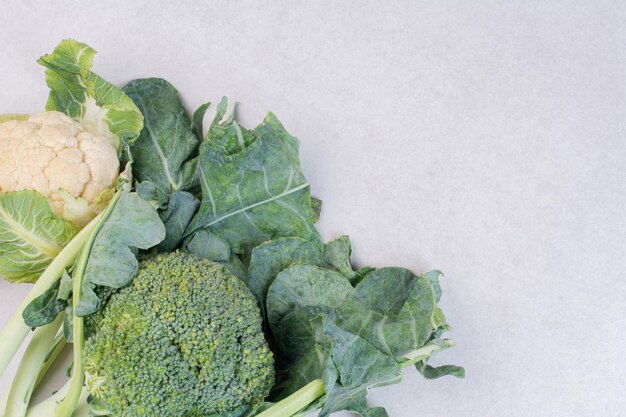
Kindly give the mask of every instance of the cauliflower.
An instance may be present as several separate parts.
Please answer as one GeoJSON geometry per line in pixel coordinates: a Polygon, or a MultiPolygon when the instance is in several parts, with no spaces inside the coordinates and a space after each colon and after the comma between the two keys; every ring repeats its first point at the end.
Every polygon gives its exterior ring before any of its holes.
{"type": "Polygon", "coordinates": [[[84,225],[100,211],[117,179],[120,166],[116,149],[107,138],[92,133],[63,113],[51,111],[32,116],[25,120],[12,120],[0,124],[0,192],[17,191],[27,189],[35,190],[46,197],[53,211],[60,216],[80,226],[84,225]]]}

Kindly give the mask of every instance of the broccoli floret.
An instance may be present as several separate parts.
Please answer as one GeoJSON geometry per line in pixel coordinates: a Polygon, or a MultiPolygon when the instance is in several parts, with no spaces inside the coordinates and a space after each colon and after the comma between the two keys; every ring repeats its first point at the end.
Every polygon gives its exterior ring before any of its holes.
{"type": "Polygon", "coordinates": [[[246,286],[223,266],[179,252],[157,256],[141,262],[139,273],[131,285],[112,295],[106,307],[98,332],[86,342],[84,356],[88,390],[99,405],[104,403],[112,415],[119,417],[133,417],[156,416],[181,417],[202,416],[230,411],[244,405],[256,405],[266,397],[274,382],[274,360],[262,332],[260,314],[255,299],[246,286]]]}

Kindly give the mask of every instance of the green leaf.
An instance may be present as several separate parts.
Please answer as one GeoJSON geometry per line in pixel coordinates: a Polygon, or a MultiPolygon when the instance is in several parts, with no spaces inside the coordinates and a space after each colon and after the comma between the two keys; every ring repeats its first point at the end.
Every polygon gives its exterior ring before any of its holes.
{"type": "Polygon", "coordinates": [[[191,122],[181,102],[178,91],[167,81],[157,78],[151,78],[131,81],[122,90],[129,96],[144,116],[144,127],[136,141],[129,146],[133,157],[132,175],[141,183],[148,182],[154,185],[161,195],[169,197],[173,192],[187,190],[192,186],[196,173],[196,159],[198,148],[198,140],[192,130],[191,122]]]}
{"type": "Polygon", "coordinates": [[[0,251],[2,255],[0,259],[0,276],[12,282],[35,282],[53,259],[74,236],[78,230],[71,223],[55,216],[51,210],[45,197],[35,191],[29,190],[14,192],[0,193],[0,251]]]}
{"type": "MultiPolygon", "coordinates": [[[[331,306],[320,306],[316,305],[297,308],[285,315],[274,328],[275,344],[291,361],[299,361],[303,357],[310,356],[310,352],[315,349],[316,344],[320,342],[320,337],[321,331],[318,323],[316,319],[320,317],[332,317],[334,308],[331,306]]],[[[316,361],[319,359],[312,358],[316,361]]]]}
{"type": "Polygon", "coordinates": [[[386,385],[399,382],[401,378],[401,368],[393,358],[384,354],[363,339],[338,327],[331,321],[324,321],[324,332],[331,342],[332,361],[329,361],[323,377],[326,394],[326,401],[320,413],[322,417],[341,410],[347,410],[356,412],[363,416],[376,415],[381,415],[379,410],[373,414],[368,410],[366,398],[368,388],[386,385]]]}
{"type": "Polygon", "coordinates": [[[372,387],[398,381],[401,376],[400,367],[393,358],[378,350],[364,339],[339,327],[330,320],[325,320],[324,325],[324,334],[330,338],[334,366],[336,367],[343,387],[357,387],[361,386],[372,387]]]}
{"type": "Polygon", "coordinates": [[[430,281],[433,288],[435,292],[435,297],[437,302],[441,301],[442,291],[440,284],[439,279],[444,274],[440,271],[438,270],[434,270],[424,274],[424,277],[430,281]]]}
{"type": "Polygon", "coordinates": [[[161,192],[155,184],[149,181],[142,182],[136,182],[136,190],[139,195],[145,200],[149,202],[154,207],[161,209],[166,208],[168,204],[168,200],[169,196],[161,192]]]}
{"type": "Polygon", "coordinates": [[[252,250],[251,259],[248,271],[248,286],[257,299],[263,311],[265,311],[265,302],[268,290],[271,284],[278,274],[285,269],[297,264],[308,264],[322,266],[324,262],[319,245],[297,237],[287,237],[285,238],[280,238],[263,243],[252,250]]]}
{"type": "Polygon", "coordinates": [[[140,112],[130,99],[120,90],[91,71],[93,59],[96,52],[86,44],[71,40],[63,40],[51,54],[42,57],[37,61],[46,68],[46,81],[51,91],[46,107],[47,111],[59,111],[64,113],[83,124],[91,132],[107,137],[120,153],[123,143],[132,143],[137,137],[143,126],[143,118],[140,112]]]}
{"type": "Polygon", "coordinates": [[[383,268],[370,273],[355,288],[351,302],[347,303],[337,310],[336,320],[341,327],[359,335],[390,356],[399,357],[424,345],[429,339],[438,326],[433,319],[437,308],[432,286],[426,278],[415,276],[411,271],[401,268],[383,268]]]}
{"type": "Polygon", "coordinates": [[[206,112],[212,103],[208,102],[201,105],[194,113],[192,117],[192,128],[193,132],[196,136],[197,139],[200,143],[203,139],[203,120],[206,112]]]}
{"type": "MultiPolygon", "coordinates": [[[[267,296],[268,318],[274,337],[273,342],[289,361],[278,362],[280,374],[288,377],[281,382],[281,397],[291,393],[315,379],[323,378],[326,395],[320,415],[328,415],[339,410],[349,410],[364,416],[383,416],[387,413],[381,408],[371,409],[367,407],[366,395],[369,388],[400,382],[402,367],[426,360],[434,353],[453,346],[453,341],[439,338],[444,330],[449,328],[441,311],[436,304],[434,287],[430,279],[401,268],[364,269],[362,279],[356,287],[352,287],[345,276],[336,271],[306,264],[293,266],[280,272],[270,287],[267,296]]],[[[447,367],[437,370],[421,366],[428,377],[446,373],[460,374],[461,368],[447,367]]],[[[348,252],[346,244],[338,245],[335,252],[342,255],[332,259],[345,259],[348,252]]]]}
{"type": "Polygon", "coordinates": [[[138,262],[136,258],[136,249],[148,249],[160,243],[165,237],[165,228],[154,208],[137,194],[119,191],[123,193],[94,240],[86,266],[82,288],[83,292],[75,312],[79,316],[84,316],[92,313],[99,308],[99,300],[93,289],[94,285],[106,286],[112,288],[120,288],[129,284],[138,271],[138,262]]]}
{"type": "Polygon", "coordinates": [[[352,281],[356,274],[351,265],[351,246],[349,237],[344,235],[332,241],[325,245],[324,254],[324,260],[336,269],[347,278],[352,281]]]}
{"type": "Polygon", "coordinates": [[[171,195],[166,209],[160,212],[160,216],[164,224],[166,232],[166,237],[157,247],[158,252],[168,252],[172,251],[179,246],[183,238],[184,231],[195,214],[199,206],[199,202],[197,198],[189,192],[183,191],[176,191],[171,195]]]}
{"type": "Polygon", "coordinates": [[[231,255],[230,248],[227,242],[209,230],[200,230],[194,234],[190,240],[184,245],[183,250],[194,255],[199,258],[221,262],[225,262],[231,260],[231,255]]]}
{"type": "Polygon", "coordinates": [[[217,106],[216,114],[207,134],[207,138],[215,147],[220,148],[223,153],[227,155],[233,155],[243,151],[255,141],[254,133],[240,126],[235,119],[236,113],[236,106],[233,102],[232,107],[225,96],[217,106]]]}
{"type": "Polygon", "coordinates": [[[276,329],[281,320],[292,311],[305,307],[326,307],[333,308],[342,304],[346,299],[352,295],[353,289],[348,280],[337,272],[311,265],[296,265],[280,272],[268,290],[267,301],[267,312],[269,325],[272,329],[276,329]]]}
{"type": "Polygon", "coordinates": [[[445,365],[437,367],[433,367],[427,364],[426,365],[426,361],[420,361],[415,364],[418,371],[427,379],[436,379],[441,377],[450,375],[459,378],[465,378],[465,368],[453,365],[445,365]]]}
{"type": "Polygon", "coordinates": [[[321,212],[323,204],[322,200],[321,200],[314,197],[311,198],[313,214],[314,218],[313,219],[314,223],[318,223],[319,221],[321,216],[321,212]]]}
{"type": "Polygon", "coordinates": [[[246,131],[238,126],[232,115],[224,113],[226,105],[223,101],[218,108],[218,114],[209,132],[207,139],[200,147],[199,169],[202,192],[202,201],[199,211],[186,232],[188,236],[201,229],[209,229],[228,243],[233,253],[238,254],[247,263],[251,250],[262,242],[280,237],[299,237],[314,243],[319,242],[319,235],[313,224],[314,217],[308,183],[301,170],[298,153],[298,140],[287,133],[273,114],[269,113],[263,124],[252,131],[246,131]]]}
{"type": "Polygon", "coordinates": [[[53,285],[46,290],[43,294],[32,301],[28,305],[22,312],[22,316],[26,325],[32,328],[40,327],[51,323],[57,318],[58,314],[65,310],[67,306],[67,301],[58,299],[58,296],[60,281],[56,281],[53,285]]]}

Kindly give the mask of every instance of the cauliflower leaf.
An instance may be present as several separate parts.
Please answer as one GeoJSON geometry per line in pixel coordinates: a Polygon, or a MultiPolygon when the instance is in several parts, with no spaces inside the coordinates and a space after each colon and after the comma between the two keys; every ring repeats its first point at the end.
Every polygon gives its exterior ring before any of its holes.
{"type": "Polygon", "coordinates": [[[0,259],[0,276],[12,282],[35,282],[50,263],[77,232],[77,228],[69,222],[55,216],[50,208],[46,199],[36,191],[28,190],[0,193],[0,250],[3,255],[0,259]]]}
{"type": "Polygon", "coordinates": [[[68,39],[61,42],[52,53],[42,57],[37,61],[46,68],[46,81],[51,90],[46,107],[47,111],[60,111],[78,121],[90,131],[101,136],[107,137],[120,153],[124,143],[132,143],[138,136],[143,126],[143,116],[132,100],[119,89],[91,71],[95,50],[83,43],[68,39]]]}

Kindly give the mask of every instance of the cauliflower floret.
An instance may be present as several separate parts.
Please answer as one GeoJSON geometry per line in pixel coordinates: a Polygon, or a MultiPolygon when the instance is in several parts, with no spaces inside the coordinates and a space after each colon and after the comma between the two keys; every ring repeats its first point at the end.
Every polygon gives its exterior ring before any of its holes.
{"type": "Polygon", "coordinates": [[[55,213],[81,226],[88,222],[99,210],[100,196],[114,185],[119,172],[120,165],[116,149],[107,138],[90,133],[79,123],[60,112],[45,112],[30,117],[26,120],[13,120],[0,124],[0,192],[17,191],[27,189],[33,189],[44,195],[55,213]]]}

